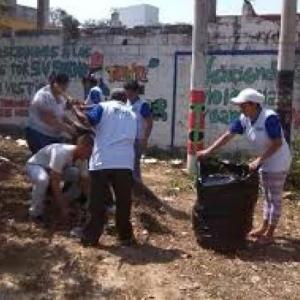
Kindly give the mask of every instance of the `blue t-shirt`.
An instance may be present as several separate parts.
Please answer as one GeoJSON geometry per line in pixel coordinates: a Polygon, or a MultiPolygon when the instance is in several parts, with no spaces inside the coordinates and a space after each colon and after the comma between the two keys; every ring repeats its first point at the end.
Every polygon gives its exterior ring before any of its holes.
{"type": "MultiPolygon", "coordinates": [[[[280,138],[282,137],[282,133],[281,124],[278,116],[276,115],[271,115],[266,119],[265,123],[265,127],[267,134],[270,139],[275,139],[280,138]]],[[[229,131],[233,134],[242,134],[245,132],[245,128],[242,125],[240,119],[237,119],[230,124],[229,131]]]]}
{"type": "Polygon", "coordinates": [[[150,103],[144,102],[141,107],[140,113],[143,118],[148,118],[152,116],[151,108],[149,104],[150,103]]]}
{"type": "Polygon", "coordinates": [[[103,108],[101,105],[97,105],[85,113],[89,121],[92,126],[95,126],[100,123],[102,116],[103,112],[103,108]]]}

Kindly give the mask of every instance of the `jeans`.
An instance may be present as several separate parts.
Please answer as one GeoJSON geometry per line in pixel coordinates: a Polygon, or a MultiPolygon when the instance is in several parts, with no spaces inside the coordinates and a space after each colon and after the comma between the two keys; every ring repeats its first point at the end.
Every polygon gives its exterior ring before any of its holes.
{"type": "Polygon", "coordinates": [[[130,220],[132,201],[131,195],[132,189],[132,171],[128,169],[108,169],[104,170],[90,171],[91,182],[89,198],[88,216],[88,220],[83,230],[83,234],[82,241],[93,244],[97,244],[98,241],[103,232],[107,218],[106,211],[106,197],[104,196],[107,191],[107,186],[111,185],[115,195],[116,205],[116,212],[115,216],[116,222],[116,227],[118,234],[120,240],[127,240],[131,239],[133,234],[131,221],[130,220]]]}
{"type": "MultiPolygon", "coordinates": [[[[29,213],[32,217],[36,217],[44,215],[44,210],[45,200],[50,181],[49,171],[43,167],[39,165],[27,163],[26,170],[27,174],[31,181],[33,185],[32,189],[32,193],[31,204],[29,209],[29,213]]],[[[79,177],[79,172],[78,168],[74,167],[67,167],[63,172],[62,177],[64,181],[72,184],[70,186],[64,194],[67,199],[71,200],[75,199],[79,197],[81,193],[78,183],[79,177]]]]}
{"type": "Polygon", "coordinates": [[[34,154],[40,150],[41,149],[48,145],[56,143],[61,143],[63,142],[63,138],[59,137],[54,137],[45,135],[27,126],[26,131],[26,140],[29,147],[30,151],[34,154]]]}

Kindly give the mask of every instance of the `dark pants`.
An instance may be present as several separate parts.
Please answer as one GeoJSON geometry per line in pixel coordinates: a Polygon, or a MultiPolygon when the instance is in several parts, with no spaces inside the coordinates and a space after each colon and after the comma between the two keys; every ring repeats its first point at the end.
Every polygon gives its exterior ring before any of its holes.
{"type": "Polygon", "coordinates": [[[83,236],[82,241],[87,243],[96,244],[103,232],[104,227],[107,218],[106,213],[106,197],[104,196],[107,192],[107,186],[111,185],[115,194],[116,202],[116,213],[115,217],[116,221],[116,227],[118,234],[120,240],[127,240],[131,239],[133,234],[131,221],[130,220],[132,201],[131,195],[132,189],[132,171],[125,169],[109,169],[105,170],[91,171],[90,174],[91,181],[88,212],[89,214],[88,221],[83,231],[83,236]]]}
{"type": "Polygon", "coordinates": [[[139,140],[136,140],[134,146],[134,150],[135,154],[134,163],[133,177],[136,182],[142,182],[141,170],[141,166],[140,163],[141,157],[143,153],[143,150],[139,140]]]}
{"type": "Polygon", "coordinates": [[[63,138],[59,137],[53,137],[45,135],[27,126],[26,131],[26,140],[30,150],[33,154],[37,153],[38,151],[48,145],[56,143],[61,143],[63,142],[63,138]]]}

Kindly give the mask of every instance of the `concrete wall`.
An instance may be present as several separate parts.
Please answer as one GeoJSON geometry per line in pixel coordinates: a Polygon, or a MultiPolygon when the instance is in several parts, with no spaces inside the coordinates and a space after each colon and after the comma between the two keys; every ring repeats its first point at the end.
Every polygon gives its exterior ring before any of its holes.
{"type": "Polygon", "coordinates": [[[36,20],[37,16],[37,10],[34,8],[26,6],[21,5],[17,5],[16,8],[16,16],[17,18],[29,20],[33,22],[36,20]]]}
{"type": "MultiPolygon", "coordinates": [[[[186,125],[188,106],[190,66],[191,62],[191,26],[169,26],[128,29],[115,29],[84,32],[77,42],[67,42],[58,34],[24,34],[11,38],[2,38],[0,44],[0,123],[25,126],[28,102],[39,87],[46,82],[52,71],[63,71],[68,73],[72,79],[69,93],[79,98],[83,98],[83,88],[80,80],[91,68],[97,71],[111,87],[121,86],[129,78],[138,79],[145,87],[145,97],[150,101],[156,121],[150,143],[163,147],[174,146],[185,146],[187,134],[186,125]]],[[[243,88],[251,86],[266,93],[266,105],[273,107],[275,99],[276,58],[279,35],[279,18],[270,18],[223,17],[217,19],[216,23],[210,25],[209,52],[207,63],[207,97],[205,123],[205,140],[209,142],[228,127],[230,120],[237,116],[237,111],[228,102],[230,98],[243,88]]],[[[297,55],[297,66],[295,82],[294,123],[296,129],[300,126],[300,59],[297,55]]],[[[237,145],[245,147],[243,140],[231,144],[229,149],[237,149],[237,145]]]]}

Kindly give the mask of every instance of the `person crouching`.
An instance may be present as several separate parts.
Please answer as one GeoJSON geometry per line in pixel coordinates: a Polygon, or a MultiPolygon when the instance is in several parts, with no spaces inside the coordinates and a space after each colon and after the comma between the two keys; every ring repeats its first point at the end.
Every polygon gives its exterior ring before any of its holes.
{"type": "Polygon", "coordinates": [[[77,141],[77,145],[63,144],[52,144],[43,148],[34,155],[27,161],[26,168],[27,174],[33,185],[31,203],[29,210],[29,214],[35,221],[43,221],[45,214],[44,208],[45,204],[45,198],[50,185],[54,201],[59,210],[61,220],[66,221],[69,216],[69,204],[70,200],[77,198],[82,192],[86,194],[88,191],[89,181],[87,164],[87,160],[91,155],[93,147],[93,136],[90,134],[86,134],[79,137],[77,141]],[[69,186],[66,192],[62,191],[61,182],[68,182],[69,186]]]}

